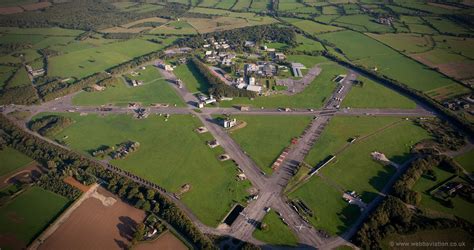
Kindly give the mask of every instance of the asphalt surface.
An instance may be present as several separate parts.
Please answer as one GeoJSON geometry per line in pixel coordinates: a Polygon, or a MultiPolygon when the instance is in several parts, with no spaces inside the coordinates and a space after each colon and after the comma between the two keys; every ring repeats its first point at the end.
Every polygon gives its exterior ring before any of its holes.
{"type": "MultiPolygon", "coordinates": [[[[349,243],[347,241],[354,233],[371,211],[382,199],[383,195],[398,178],[404,170],[405,166],[399,169],[382,191],[382,194],[369,204],[367,209],[350,229],[340,237],[326,238],[308,223],[303,220],[287,202],[286,198],[283,194],[284,189],[293,175],[297,166],[301,163],[319,137],[325,127],[333,116],[400,116],[405,117],[418,116],[434,116],[434,114],[422,108],[412,109],[339,109],[340,104],[351,88],[352,82],[358,75],[353,71],[349,70],[346,77],[321,109],[296,109],[286,112],[279,109],[262,109],[252,108],[248,111],[241,111],[236,108],[204,108],[199,112],[195,111],[198,99],[183,86],[179,88],[175,83],[176,78],[172,72],[168,72],[160,69],[160,72],[186,103],[188,107],[147,107],[149,114],[192,114],[198,117],[226,152],[237,164],[258,191],[258,199],[251,201],[232,225],[227,228],[223,227],[215,228],[209,227],[200,222],[196,216],[182,202],[165,192],[189,217],[202,232],[217,235],[227,235],[257,244],[263,244],[252,237],[253,231],[266,214],[265,208],[270,207],[280,213],[282,218],[298,238],[302,248],[330,248],[349,243]],[[212,115],[220,114],[280,115],[309,115],[315,117],[298,139],[296,144],[289,146],[289,152],[281,166],[273,172],[271,176],[266,176],[255,163],[229,135],[223,128],[212,119],[212,115]]],[[[72,105],[73,94],[40,105],[32,106],[10,105],[2,107],[2,111],[6,114],[15,110],[31,112],[31,116],[43,112],[75,112],[83,114],[130,114],[134,113],[133,109],[125,107],[105,106],[78,106],[72,105]]],[[[127,173],[124,176],[148,186],[154,185],[127,173]]],[[[24,122],[20,125],[31,133],[57,145],[57,143],[28,130],[24,122]]]]}

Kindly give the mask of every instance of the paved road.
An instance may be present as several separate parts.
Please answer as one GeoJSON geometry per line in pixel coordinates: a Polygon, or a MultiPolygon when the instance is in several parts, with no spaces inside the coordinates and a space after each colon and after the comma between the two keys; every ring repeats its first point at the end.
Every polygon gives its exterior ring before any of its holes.
{"type": "MultiPolygon", "coordinates": [[[[241,111],[235,108],[203,108],[200,113],[193,110],[198,102],[197,98],[186,90],[185,86],[179,88],[175,83],[176,78],[173,73],[160,70],[162,74],[187,104],[186,108],[174,107],[151,107],[147,109],[152,113],[187,114],[193,114],[198,117],[226,152],[238,165],[243,171],[254,187],[259,190],[259,198],[249,203],[231,227],[226,229],[218,229],[209,227],[201,223],[191,210],[169,193],[159,187],[155,184],[103,162],[98,162],[105,167],[149,187],[154,188],[171,198],[188,216],[202,232],[219,235],[229,235],[239,239],[259,244],[263,243],[255,240],[252,236],[256,224],[264,218],[266,207],[270,207],[279,212],[287,223],[290,229],[294,231],[302,245],[323,248],[329,248],[344,244],[349,244],[345,241],[351,237],[370,212],[382,199],[382,195],[374,200],[352,228],[341,237],[325,238],[301,218],[287,203],[286,199],[282,193],[294,173],[296,168],[304,159],[306,155],[317,140],[325,126],[334,115],[376,116],[434,116],[432,113],[420,108],[414,109],[339,109],[339,105],[350,90],[352,81],[356,79],[357,75],[354,71],[348,71],[347,76],[328,100],[322,109],[311,110],[303,109],[296,109],[290,112],[282,112],[277,109],[257,109],[253,108],[248,111],[241,111]],[[283,115],[306,115],[317,116],[310,124],[294,146],[292,145],[284,162],[271,176],[265,176],[257,165],[227,133],[222,127],[214,122],[211,116],[219,114],[283,115]]],[[[7,113],[16,110],[30,111],[32,115],[42,112],[69,112],[106,114],[111,113],[125,114],[132,113],[130,108],[109,106],[110,111],[104,111],[103,107],[86,106],[88,107],[73,106],[71,101],[74,94],[35,106],[24,106],[12,105],[3,107],[3,112],[7,113]]],[[[385,193],[404,170],[405,166],[398,170],[381,193],[385,193]]],[[[57,145],[55,142],[40,136],[41,138],[57,145]]],[[[39,135],[26,129],[37,136],[39,135]]],[[[25,128],[25,123],[21,124],[25,128]]]]}

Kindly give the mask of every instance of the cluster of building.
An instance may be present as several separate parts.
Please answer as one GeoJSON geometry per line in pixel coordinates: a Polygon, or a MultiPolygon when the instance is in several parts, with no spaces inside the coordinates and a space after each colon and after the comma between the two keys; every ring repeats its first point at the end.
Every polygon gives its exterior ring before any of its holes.
{"type": "Polygon", "coordinates": [[[202,94],[201,94],[199,95],[198,96],[199,101],[198,106],[199,108],[203,108],[205,105],[212,104],[217,102],[217,101],[211,94],[209,97],[202,94]]]}
{"type": "Polygon", "coordinates": [[[139,108],[141,107],[137,108],[133,110],[134,112],[134,117],[137,119],[143,119],[148,117],[149,115],[149,113],[147,109],[143,108],[139,108]]]}
{"type": "Polygon", "coordinates": [[[377,23],[385,25],[391,26],[394,21],[394,18],[390,16],[381,16],[376,19],[376,21],[377,23]]]}
{"type": "Polygon", "coordinates": [[[209,50],[205,52],[205,61],[209,63],[218,63],[222,65],[229,66],[230,66],[234,63],[233,62],[232,60],[236,58],[236,54],[232,53],[225,52],[223,51],[219,52],[214,50],[209,50]]]}
{"type": "Polygon", "coordinates": [[[295,62],[291,63],[291,68],[294,76],[297,77],[303,77],[302,69],[306,69],[306,68],[303,64],[299,63],[293,63],[295,62]]]}
{"type": "Polygon", "coordinates": [[[353,204],[359,206],[361,210],[365,209],[367,206],[367,204],[363,202],[360,196],[354,191],[348,191],[343,194],[343,199],[349,203],[349,204],[353,204]]]}
{"type": "Polygon", "coordinates": [[[112,159],[125,159],[128,154],[137,150],[139,150],[138,149],[140,145],[138,142],[130,141],[125,141],[127,142],[123,142],[117,145],[117,149],[114,151],[110,153],[110,155],[112,159]]]}
{"type": "Polygon", "coordinates": [[[139,80],[130,79],[129,82],[132,87],[134,87],[141,86],[143,83],[143,81],[139,80]]]}
{"type": "Polygon", "coordinates": [[[171,64],[166,64],[166,62],[159,60],[157,61],[156,61],[154,65],[159,68],[166,70],[164,71],[168,71],[170,72],[174,70],[174,66],[170,65],[171,64]]]}
{"type": "Polygon", "coordinates": [[[45,72],[44,68],[38,69],[34,69],[29,65],[25,65],[25,67],[27,71],[30,75],[34,77],[42,76],[46,73],[45,72]]]}
{"type": "MultiPolygon", "coordinates": [[[[474,103],[474,99],[472,97],[474,96],[467,96],[463,97],[457,98],[444,102],[443,105],[448,108],[455,111],[462,110],[466,110],[470,109],[471,106],[470,105],[474,103]]],[[[474,113],[471,109],[471,111],[469,111],[473,116],[474,114],[474,113]]]]}

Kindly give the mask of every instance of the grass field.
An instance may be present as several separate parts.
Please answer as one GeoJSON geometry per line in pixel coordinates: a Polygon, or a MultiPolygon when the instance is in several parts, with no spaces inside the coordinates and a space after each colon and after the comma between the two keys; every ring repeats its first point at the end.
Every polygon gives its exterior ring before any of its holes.
{"type": "Polygon", "coordinates": [[[430,137],[426,131],[416,125],[412,121],[399,118],[387,117],[334,117],[325,129],[315,145],[310,151],[305,160],[309,164],[314,166],[325,158],[330,155],[336,155],[336,158],[319,172],[324,176],[336,183],[344,190],[353,190],[362,195],[362,199],[367,202],[373,199],[376,193],[382,189],[386,182],[395,171],[393,167],[383,166],[379,163],[372,160],[370,153],[376,151],[384,153],[390,160],[400,164],[406,161],[410,156],[410,152],[411,146],[423,139],[430,137]],[[355,142],[351,144],[347,142],[351,138],[358,138],[355,142]]]}
{"type": "MultiPolygon", "coordinates": [[[[320,35],[321,38],[334,44],[343,51],[346,56],[357,64],[370,68],[376,67],[378,72],[418,90],[423,91],[427,91],[457,83],[432,70],[428,69],[421,64],[404,56],[387,46],[362,34],[351,31],[339,31],[320,35]],[[365,49],[370,47],[370,50],[365,49]]],[[[460,92],[468,91],[466,88],[460,92]]]]}
{"type": "Polygon", "coordinates": [[[472,150],[462,155],[455,157],[455,160],[467,171],[472,173],[473,171],[474,173],[474,150],[472,150]]]}
{"type": "Polygon", "coordinates": [[[452,21],[445,19],[447,18],[435,17],[426,17],[425,20],[429,23],[435,28],[442,33],[447,33],[456,35],[469,34],[473,32],[463,27],[452,21]]]}
{"type": "Polygon", "coordinates": [[[99,72],[103,71],[113,66],[127,61],[141,55],[146,54],[164,47],[164,45],[157,44],[139,39],[133,39],[122,42],[108,44],[95,48],[90,48],[72,52],[58,56],[49,58],[48,75],[52,76],[67,77],[74,77],[81,78],[99,72]]]}
{"type": "Polygon", "coordinates": [[[115,86],[106,88],[104,91],[88,92],[82,92],[73,97],[73,104],[84,106],[92,105],[96,106],[106,104],[113,104],[121,106],[126,105],[130,102],[139,102],[146,106],[155,103],[167,103],[171,106],[175,104],[178,106],[185,106],[184,102],[171,86],[162,77],[157,69],[152,66],[148,66],[147,69],[138,71],[140,75],[135,77],[127,76],[132,79],[144,81],[143,85],[135,87],[130,87],[121,77],[115,80],[119,82],[115,86]]]}
{"type": "Polygon", "coordinates": [[[388,88],[369,79],[362,76],[358,76],[357,80],[363,81],[363,86],[353,86],[348,94],[343,101],[341,107],[361,108],[402,108],[411,109],[416,107],[416,103],[408,98],[388,88]]]}
{"type": "Polygon", "coordinates": [[[251,1],[252,0],[237,0],[237,1],[232,9],[235,10],[246,10],[250,7],[251,1]]]}
{"type": "Polygon", "coordinates": [[[341,190],[338,190],[326,182],[325,180],[318,176],[314,176],[311,180],[290,194],[288,198],[301,200],[313,211],[314,216],[308,218],[312,225],[319,229],[322,229],[332,235],[341,234],[356,220],[360,213],[358,206],[350,205],[342,199],[342,194],[341,190]]]}
{"type": "Polygon", "coordinates": [[[322,51],[325,49],[324,48],[320,42],[309,39],[302,35],[298,34],[297,34],[296,38],[296,42],[299,44],[295,48],[296,51],[306,52],[317,51],[322,51]]]}
{"type": "MultiPolygon", "coordinates": [[[[200,33],[205,33],[228,30],[250,26],[263,25],[270,24],[278,22],[277,20],[271,17],[267,16],[259,16],[254,13],[240,13],[225,11],[221,11],[217,13],[221,13],[224,16],[219,16],[211,19],[207,18],[185,18],[186,21],[195,29],[200,33]]],[[[215,14],[211,11],[205,10],[203,12],[203,8],[194,8],[193,12],[201,13],[205,12],[215,14]]]]}
{"type": "Polygon", "coordinates": [[[33,162],[33,160],[27,156],[18,151],[14,149],[9,147],[6,147],[2,150],[0,150],[0,162],[2,163],[0,169],[0,176],[2,176],[12,172],[25,166],[29,163],[33,162]]]}
{"type": "Polygon", "coordinates": [[[423,177],[420,178],[413,187],[413,190],[418,192],[422,195],[421,201],[419,207],[426,208],[430,210],[438,211],[443,213],[455,215],[464,219],[472,223],[474,222],[474,215],[470,212],[474,208],[473,204],[458,196],[451,198],[453,204],[453,208],[446,207],[440,202],[436,198],[429,194],[429,191],[434,187],[440,184],[449,178],[454,175],[436,166],[434,169],[437,177],[436,181],[423,177]]]}
{"type": "Polygon", "coordinates": [[[308,116],[264,116],[240,115],[234,117],[238,120],[246,121],[247,126],[230,133],[231,137],[240,145],[245,152],[249,154],[254,161],[264,172],[271,173],[271,166],[285,148],[291,145],[291,139],[300,136],[303,131],[309,123],[312,117],[308,116]]]}
{"type": "Polygon", "coordinates": [[[15,67],[0,65],[0,89],[1,89],[5,86],[6,82],[14,72],[15,67]]]}
{"type": "Polygon", "coordinates": [[[390,26],[379,24],[373,21],[374,18],[367,15],[347,15],[337,18],[331,23],[350,28],[363,32],[392,32],[394,31],[392,27],[390,26]]]}
{"type": "Polygon", "coordinates": [[[96,115],[80,116],[76,114],[66,114],[73,118],[76,122],[55,137],[61,139],[67,136],[66,143],[72,148],[85,154],[89,151],[97,148],[102,145],[107,145],[111,146],[127,140],[132,140],[141,143],[138,151],[131,153],[125,160],[112,160],[111,163],[117,166],[162,186],[172,192],[178,192],[183,184],[191,185],[190,191],[184,194],[181,199],[196,215],[203,222],[208,225],[215,226],[220,222],[234,203],[242,201],[246,195],[246,190],[249,186],[248,181],[240,182],[236,180],[237,170],[231,161],[221,162],[217,160],[218,155],[224,152],[221,148],[211,149],[206,145],[206,141],[211,140],[212,136],[208,133],[200,135],[193,130],[202,125],[198,119],[189,115],[172,115],[166,122],[164,117],[152,114],[147,119],[137,120],[128,115],[111,115],[100,117],[96,115]]]}
{"type": "Polygon", "coordinates": [[[274,211],[269,211],[271,212],[267,213],[262,221],[264,223],[269,227],[264,230],[256,229],[253,234],[255,238],[271,245],[292,246],[296,246],[298,242],[297,239],[290,229],[283,223],[279,217],[274,211]]]}
{"type": "Polygon", "coordinates": [[[2,242],[12,244],[11,246],[5,245],[1,245],[7,249],[10,247],[13,249],[26,248],[27,244],[31,242],[65,207],[68,203],[67,199],[51,192],[42,189],[38,187],[32,187],[0,208],[0,234],[2,237],[2,242]]]}
{"type": "Polygon", "coordinates": [[[182,34],[187,35],[192,34],[196,34],[197,32],[193,27],[185,21],[174,21],[176,22],[171,22],[156,28],[150,31],[150,34],[182,34]]]}
{"type": "Polygon", "coordinates": [[[198,92],[208,93],[207,92],[207,91],[210,86],[209,84],[197,70],[194,65],[195,64],[189,63],[185,64],[183,64],[178,66],[174,71],[175,75],[182,80],[188,90],[189,91],[193,93],[198,92]]]}
{"type": "Polygon", "coordinates": [[[340,30],[342,29],[337,27],[326,25],[318,23],[308,20],[304,20],[293,18],[281,18],[284,20],[299,28],[308,33],[314,35],[322,33],[330,32],[340,30]]]}
{"type": "Polygon", "coordinates": [[[247,105],[255,107],[276,108],[286,107],[295,108],[317,108],[322,107],[327,98],[330,97],[336,86],[332,79],[339,74],[343,74],[347,71],[340,66],[333,63],[329,63],[324,57],[299,56],[294,57],[288,57],[288,61],[296,62],[300,62],[304,64],[309,68],[317,63],[323,63],[321,66],[322,70],[319,76],[316,77],[313,81],[303,92],[290,96],[282,94],[278,94],[264,97],[258,97],[253,100],[246,98],[235,98],[231,101],[221,102],[220,105],[227,107],[238,105],[247,105]]]}
{"type": "Polygon", "coordinates": [[[22,67],[18,69],[15,74],[11,79],[7,85],[8,88],[17,87],[19,86],[30,85],[31,83],[30,79],[28,78],[28,74],[25,68],[23,67],[22,67]]]}
{"type": "Polygon", "coordinates": [[[409,33],[405,34],[396,33],[396,34],[389,33],[385,34],[367,34],[371,37],[391,47],[392,48],[405,53],[416,53],[425,52],[431,50],[435,45],[433,41],[430,36],[425,36],[418,34],[409,33]]]}

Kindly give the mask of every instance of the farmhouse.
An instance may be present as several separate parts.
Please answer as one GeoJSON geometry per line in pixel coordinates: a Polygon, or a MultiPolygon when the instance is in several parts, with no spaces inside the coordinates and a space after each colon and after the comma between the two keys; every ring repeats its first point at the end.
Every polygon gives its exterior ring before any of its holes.
{"type": "Polygon", "coordinates": [[[233,119],[225,118],[227,119],[222,119],[222,126],[225,128],[230,128],[234,127],[237,123],[237,120],[235,118],[233,119]]]}

